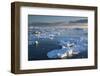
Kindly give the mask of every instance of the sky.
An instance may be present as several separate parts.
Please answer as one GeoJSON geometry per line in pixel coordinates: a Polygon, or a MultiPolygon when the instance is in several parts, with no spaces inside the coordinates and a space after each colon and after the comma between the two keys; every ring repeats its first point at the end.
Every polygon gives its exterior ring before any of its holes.
{"type": "Polygon", "coordinates": [[[74,21],[82,19],[85,20],[83,19],[87,19],[87,17],[82,17],[68,16],[57,16],[43,15],[28,15],[28,21],[29,23],[40,22],[46,22],[50,23],[57,22],[65,22],[74,21]]]}

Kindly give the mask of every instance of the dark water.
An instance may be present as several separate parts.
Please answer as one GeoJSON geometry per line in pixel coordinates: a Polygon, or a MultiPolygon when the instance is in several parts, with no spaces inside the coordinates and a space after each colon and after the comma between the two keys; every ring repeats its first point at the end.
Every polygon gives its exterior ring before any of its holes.
{"type": "Polygon", "coordinates": [[[38,39],[39,43],[38,45],[32,44],[34,45],[29,45],[28,50],[29,51],[28,56],[29,58],[27,59],[32,60],[41,60],[50,59],[47,57],[47,53],[52,50],[55,49],[60,49],[62,47],[60,46],[59,46],[55,40],[48,40],[50,39],[46,40],[47,39],[43,40],[39,40],[38,39]]]}

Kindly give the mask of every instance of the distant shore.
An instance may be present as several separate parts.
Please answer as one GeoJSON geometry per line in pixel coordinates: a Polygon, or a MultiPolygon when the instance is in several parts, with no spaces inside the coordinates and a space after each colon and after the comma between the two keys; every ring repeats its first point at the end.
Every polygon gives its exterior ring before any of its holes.
{"type": "Polygon", "coordinates": [[[57,26],[58,25],[54,26],[52,26],[46,25],[48,26],[44,25],[46,26],[34,26],[34,25],[29,27],[30,31],[32,29],[38,28],[36,29],[42,29],[40,28],[44,29],[55,28],[85,28],[83,29],[88,28],[88,25],[86,24],[65,24],[67,25],[63,25],[57,26]]]}

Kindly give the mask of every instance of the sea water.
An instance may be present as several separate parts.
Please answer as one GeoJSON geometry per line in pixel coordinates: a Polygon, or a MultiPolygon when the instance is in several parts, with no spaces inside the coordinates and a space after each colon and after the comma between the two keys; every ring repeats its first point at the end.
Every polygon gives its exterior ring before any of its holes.
{"type": "MultiPolygon", "coordinates": [[[[88,58],[88,32],[87,34],[88,29],[86,28],[81,29],[83,28],[75,28],[71,29],[68,28],[64,29],[59,30],[61,29],[56,30],[56,29],[52,31],[51,29],[46,30],[42,30],[41,29],[42,33],[38,35],[40,36],[35,36],[37,35],[33,34],[34,30],[29,32],[28,37],[28,59],[29,61],[34,60],[46,60],[57,59],[61,59],[56,57],[56,58],[51,57],[53,58],[49,58],[47,55],[48,53],[53,51],[54,50],[59,50],[61,49],[63,45],[62,42],[67,42],[74,43],[74,46],[76,46],[78,51],[79,51],[79,54],[71,57],[69,58],[65,58],[68,59],[75,59],[82,58],[80,59],[87,58],[88,58]]],[[[37,29],[37,31],[40,31],[40,29],[37,29]]]]}

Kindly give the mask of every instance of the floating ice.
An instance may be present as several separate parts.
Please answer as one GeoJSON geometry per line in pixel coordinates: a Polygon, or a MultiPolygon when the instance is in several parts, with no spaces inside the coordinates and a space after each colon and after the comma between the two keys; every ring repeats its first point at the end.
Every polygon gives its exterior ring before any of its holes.
{"type": "Polygon", "coordinates": [[[48,58],[62,58],[73,57],[71,56],[76,55],[83,51],[86,51],[86,45],[85,47],[82,43],[76,44],[68,42],[61,41],[60,45],[63,47],[60,49],[51,50],[51,51],[47,53],[48,58]]]}
{"type": "Polygon", "coordinates": [[[51,51],[47,53],[47,56],[50,58],[60,58],[60,56],[66,53],[69,49],[68,48],[64,48],[62,49],[56,49],[51,51]]]}

